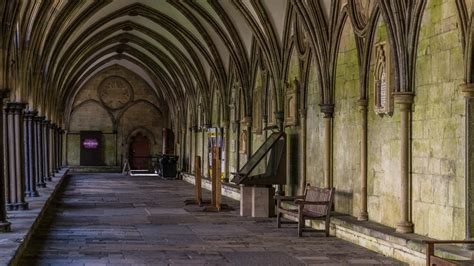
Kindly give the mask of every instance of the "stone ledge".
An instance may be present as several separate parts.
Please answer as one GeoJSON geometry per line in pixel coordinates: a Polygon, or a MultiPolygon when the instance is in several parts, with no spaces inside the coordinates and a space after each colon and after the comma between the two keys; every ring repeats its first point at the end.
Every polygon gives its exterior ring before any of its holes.
{"type": "Polygon", "coordinates": [[[68,166],[69,170],[70,168],[70,173],[120,173],[122,170],[120,166],[68,166]]]}
{"type": "Polygon", "coordinates": [[[0,233],[0,265],[17,265],[24,251],[34,232],[40,223],[44,215],[63,185],[64,183],[65,177],[69,170],[66,167],[54,176],[52,181],[46,183],[48,187],[42,188],[38,188],[40,195],[39,197],[27,198],[29,205],[29,210],[21,211],[11,211],[7,212],[8,219],[11,224],[11,232],[4,233],[0,233]]]}
{"type": "MultiPolygon", "coordinates": [[[[395,229],[378,223],[367,221],[358,221],[357,218],[344,214],[334,213],[331,219],[331,235],[385,255],[413,265],[425,265],[425,246],[422,241],[425,240],[434,240],[425,236],[414,234],[403,234],[395,232],[395,229]]],[[[469,259],[474,255],[473,252],[465,250],[456,246],[444,246],[436,249],[436,255],[448,258],[457,259],[469,259]]],[[[236,200],[240,200],[240,188],[234,185],[223,184],[223,195],[232,198],[236,200]]],[[[183,173],[183,180],[192,184],[196,183],[192,174],[183,173]]],[[[211,185],[210,180],[203,178],[202,183],[204,189],[211,190],[211,185]]],[[[306,225],[320,229],[320,223],[317,222],[306,225]]]]}

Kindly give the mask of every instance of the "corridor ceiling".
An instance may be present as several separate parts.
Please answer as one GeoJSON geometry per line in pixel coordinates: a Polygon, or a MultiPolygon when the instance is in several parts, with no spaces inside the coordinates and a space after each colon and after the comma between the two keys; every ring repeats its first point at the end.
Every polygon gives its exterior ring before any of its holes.
{"type": "MultiPolygon", "coordinates": [[[[11,100],[28,103],[31,108],[58,121],[68,107],[81,86],[94,75],[106,67],[117,64],[132,70],[149,83],[166,109],[170,111],[172,116],[199,105],[209,114],[214,89],[219,92],[221,102],[228,105],[231,88],[236,88],[244,94],[243,101],[246,115],[251,115],[250,92],[255,82],[256,65],[269,74],[270,85],[279,97],[284,86],[291,51],[296,44],[300,53],[315,57],[315,65],[323,104],[331,102],[339,40],[346,20],[350,20],[358,39],[358,49],[370,50],[374,29],[380,13],[386,14],[383,19],[395,25],[388,29],[395,45],[403,48],[412,41],[404,30],[418,24],[420,15],[413,13],[423,9],[424,1],[324,0],[105,0],[72,1],[68,0],[0,0],[2,26],[1,41],[2,46],[0,80],[3,87],[11,90],[11,100]]],[[[403,60],[411,55],[399,54],[395,49],[394,60],[403,60]]],[[[399,71],[401,83],[405,74],[399,71]]],[[[279,98],[278,109],[283,109],[279,98]]]]}

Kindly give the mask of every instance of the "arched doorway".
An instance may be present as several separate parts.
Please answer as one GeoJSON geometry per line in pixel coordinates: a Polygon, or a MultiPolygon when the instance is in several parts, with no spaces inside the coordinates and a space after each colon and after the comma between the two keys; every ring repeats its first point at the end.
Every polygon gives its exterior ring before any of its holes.
{"type": "Polygon", "coordinates": [[[150,157],[150,141],[147,136],[146,136],[141,133],[139,133],[132,138],[129,147],[130,165],[131,169],[137,170],[138,169],[149,169],[151,160],[150,157]]]}

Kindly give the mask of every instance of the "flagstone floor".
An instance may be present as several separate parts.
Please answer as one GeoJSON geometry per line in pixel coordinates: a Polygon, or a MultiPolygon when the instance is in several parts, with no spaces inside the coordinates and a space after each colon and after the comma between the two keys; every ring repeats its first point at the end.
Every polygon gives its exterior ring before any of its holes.
{"type": "Polygon", "coordinates": [[[53,205],[31,241],[20,265],[218,265],[348,265],[352,264],[365,265],[378,265],[382,264],[401,265],[402,263],[333,237],[326,238],[321,233],[312,233],[299,239],[294,226],[277,229],[274,218],[257,219],[238,216],[238,201],[224,199],[235,210],[219,213],[203,212],[199,207],[191,205],[186,206],[183,201],[192,197],[194,191],[193,186],[182,181],[158,179],[154,177],[128,177],[118,174],[81,174],[70,177],[57,203],[53,205]]]}

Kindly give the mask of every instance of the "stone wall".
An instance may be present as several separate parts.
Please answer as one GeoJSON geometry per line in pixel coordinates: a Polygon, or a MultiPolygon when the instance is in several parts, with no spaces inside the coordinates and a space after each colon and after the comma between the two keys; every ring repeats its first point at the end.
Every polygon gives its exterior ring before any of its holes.
{"type": "Polygon", "coordinates": [[[412,174],[413,217],[416,233],[442,239],[464,239],[464,135],[464,99],[460,92],[459,86],[463,81],[463,58],[460,32],[455,1],[428,1],[424,15],[420,34],[416,72],[416,93],[413,116],[412,148],[413,156],[412,174]]]}
{"type": "Polygon", "coordinates": [[[336,211],[357,216],[360,211],[359,205],[360,187],[360,137],[361,117],[358,111],[358,101],[360,96],[359,89],[359,71],[357,53],[354,35],[351,25],[346,23],[343,33],[339,50],[336,73],[335,98],[335,108],[333,124],[333,151],[334,155],[333,172],[333,185],[337,188],[335,200],[336,211]]]}
{"type": "Polygon", "coordinates": [[[118,65],[114,65],[101,71],[83,85],[79,90],[73,102],[73,107],[68,122],[67,164],[72,165],[80,165],[80,131],[103,131],[105,165],[120,165],[128,154],[129,145],[132,137],[139,133],[145,135],[151,142],[151,155],[161,153],[162,149],[162,131],[168,122],[166,110],[162,109],[156,96],[149,84],[136,74],[118,65]],[[120,77],[126,80],[130,85],[132,92],[129,99],[120,94],[108,95],[106,99],[99,88],[104,80],[112,77],[120,77]],[[112,109],[110,105],[123,103],[121,107],[112,109]]]}

